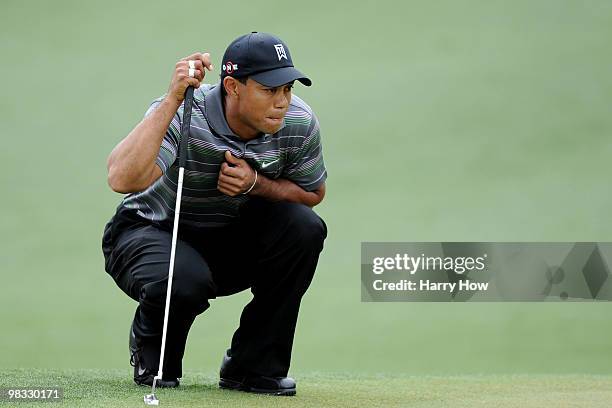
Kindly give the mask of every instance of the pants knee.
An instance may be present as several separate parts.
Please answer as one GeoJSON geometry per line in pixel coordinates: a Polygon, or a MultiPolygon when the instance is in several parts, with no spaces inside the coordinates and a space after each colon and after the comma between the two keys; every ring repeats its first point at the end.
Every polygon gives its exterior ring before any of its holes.
{"type": "Polygon", "coordinates": [[[327,228],[325,223],[322,218],[317,215],[312,209],[304,205],[298,204],[294,204],[292,209],[288,214],[287,224],[291,237],[295,238],[299,243],[308,247],[312,247],[322,249],[323,243],[327,235],[327,228]]]}
{"type": "MultiPolygon", "coordinates": [[[[172,282],[171,301],[171,308],[187,310],[200,314],[209,307],[208,300],[216,296],[216,286],[213,281],[210,272],[207,267],[205,271],[199,268],[195,271],[193,265],[188,265],[186,261],[182,261],[177,258],[172,282]]],[[[141,302],[159,308],[165,307],[165,301],[167,290],[167,286],[168,278],[161,281],[149,283],[145,285],[141,288],[141,302]]]]}
{"type": "Polygon", "coordinates": [[[208,299],[215,298],[217,289],[212,277],[209,267],[206,265],[194,265],[186,260],[177,260],[174,278],[172,295],[176,301],[176,304],[182,307],[193,309],[201,309],[202,312],[208,305],[208,299]]]}
{"type": "Polygon", "coordinates": [[[173,283],[171,302],[173,307],[192,311],[199,313],[203,312],[209,305],[208,300],[215,297],[214,293],[215,291],[214,285],[210,279],[198,279],[187,282],[179,280],[174,282],[173,283]]]}

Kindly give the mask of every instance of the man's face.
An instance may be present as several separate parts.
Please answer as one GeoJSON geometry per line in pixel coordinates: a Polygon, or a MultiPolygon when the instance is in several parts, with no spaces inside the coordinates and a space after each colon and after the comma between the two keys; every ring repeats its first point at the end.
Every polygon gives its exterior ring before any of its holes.
{"type": "Polygon", "coordinates": [[[283,119],[291,101],[293,82],[274,88],[265,86],[249,78],[245,84],[237,83],[239,89],[238,108],[241,120],[248,126],[257,130],[263,133],[273,134],[279,130],[283,123],[283,119]]]}

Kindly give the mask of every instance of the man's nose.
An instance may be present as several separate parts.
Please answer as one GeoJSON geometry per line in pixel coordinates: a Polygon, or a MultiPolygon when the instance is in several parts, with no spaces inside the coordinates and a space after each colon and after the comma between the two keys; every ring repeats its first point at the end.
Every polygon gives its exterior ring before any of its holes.
{"type": "Polygon", "coordinates": [[[288,107],[289,103],[289,97],[282,92],[279,92],[274,100],[274,107],[280,109],[284,109],[288,107]]]}

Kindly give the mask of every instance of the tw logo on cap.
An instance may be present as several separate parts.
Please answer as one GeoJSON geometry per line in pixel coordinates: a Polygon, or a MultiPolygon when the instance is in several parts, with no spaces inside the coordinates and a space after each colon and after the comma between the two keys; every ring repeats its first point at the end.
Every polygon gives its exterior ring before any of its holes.
{"type": "Polygon", "coordinates": [[[222,65],[223,72],[224,70],[228,75],[238,70],[238,65],[229,61],[222,65]]]}
{"type": "Polygon", "coordinates": [[[283,44],[276,44],[274,45],[278,58],[279,62],[282,58],[288,59],[283,44]]]}

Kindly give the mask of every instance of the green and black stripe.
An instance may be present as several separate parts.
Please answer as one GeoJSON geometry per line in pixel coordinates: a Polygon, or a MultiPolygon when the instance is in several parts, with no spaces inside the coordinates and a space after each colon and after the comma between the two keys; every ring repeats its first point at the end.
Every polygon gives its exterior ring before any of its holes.
{"type": "MultiPolygon", "coordinates": [[[[187,164],[185,169],[180,224],[191,227],[221,226],[229,224],[237,219],[240,206],[248,200],[248,196],[229,197],[217,190],[217,177],[227,149],[236,157],[243,158],[261,174],[273,179],[280,178],[289,179],[308,191],[316,190],[325,180],[327,175],[323,160],[319,124],[315,115],[309,106],[294,94],[281,129],[273,134],[265,134],[258,138],[245,142],[231,131],[224,116],[219,86],[204,84],[194,92],[194,104],[191,117],[191,134],[187,149],[187,164]]],[[[174,117],[162,142],[156,162],[164,174],[146,190],[125,196],[121,205],[130,209],[135,209],[141,217],[171,227],[173,221],[178,173],[177,148],[179,144],[183,105],[174,117]]],[[[164,97],[160,97],[152,103],[145,116],[155,109],[164,97]]]]}

